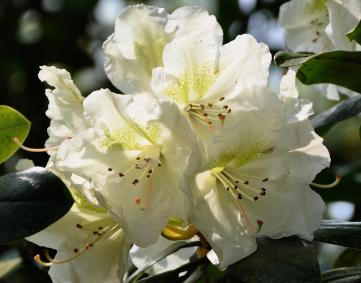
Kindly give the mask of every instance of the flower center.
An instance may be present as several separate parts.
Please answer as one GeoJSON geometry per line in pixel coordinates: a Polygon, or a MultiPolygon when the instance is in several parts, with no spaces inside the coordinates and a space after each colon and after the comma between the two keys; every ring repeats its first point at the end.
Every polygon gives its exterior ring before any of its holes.
{"type": "Polygon", "coordinates": [[[211,129],[215,122],[220,122],[222,127],[223,127],[226,115],[231,113],[231,108],[227,105],[221,102],[226,98],[222,97],[221,98],[212,100],[202,103],[196,102],[192,102],[187,105],[184,110],[189,113],[190,117],[201,124],[210,127],[211,129]]]}
{"type": "Polygon", "coordinates": [[[258,233],[263,225],[263,220],[256,220],[257,224],[256,226],[249,218],[243,205],[243,201],[251,201],[252,203],[256,203],[260,197],[265,197],[267,190],[266,185],[270,178],[250,175],[237,172],[237,174],[231,173],[227,170],[219,167],[212,169],[212,173],[217,179],[220,183],[230,194],[234,198],[235,202],[241,213],[242,218],[244,218],[246,225],[251,228],[252,233],[258,233]],[[262,186],[255,186],[261,182],[262,186]]]}
{"type": "Polygon", "coordinates": [[[107,168],[108,174],[117,174],[119,178],[121,178],[128,182],[133,186],[136,186],[145,181],[147,190],[144,202],[140,196],[135,197],[133,201],[141,210],[146,210],[150,208],[151,204],[153,189],[152,183],[154,172],[159,169],[162,165],[161,145],[153,145],[155,146],[150,146],[145,150],[141,151],[135,158],[126,163],[126,167],[118,169],[112,168],[107,168]]]}

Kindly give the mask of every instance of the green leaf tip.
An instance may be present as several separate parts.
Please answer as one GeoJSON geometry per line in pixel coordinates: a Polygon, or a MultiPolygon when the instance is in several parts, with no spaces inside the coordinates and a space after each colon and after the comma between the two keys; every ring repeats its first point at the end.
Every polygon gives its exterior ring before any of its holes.
{"type": "Polygon", "coordinates": [[[27,136],[29,132],[31,124],[23,115],[16,110],[8,106],[4,105],[0,105],[0,163],[4,162],[9,158],[16,152],[19,147],[16,143],[13,142],[13,138],[17,137],[22,144],[27,136]]]}
{"type": "Polygon", "coordinates": [[[356,40],[355,41],[359,44],[361,44],[361,19],[360,21],[354,29],[350,32],[346,34],[346,35],[350,41],[356,40]]]}
{"type": "Polygon", "coordinates": [[[279,66],[280,67],[290,67],[299,65],[303,63],[313,56],[315,55],[312,53],[301,53],[285,51],[280,51],[275,54],[274,59],[275,64],[279,66]]]}

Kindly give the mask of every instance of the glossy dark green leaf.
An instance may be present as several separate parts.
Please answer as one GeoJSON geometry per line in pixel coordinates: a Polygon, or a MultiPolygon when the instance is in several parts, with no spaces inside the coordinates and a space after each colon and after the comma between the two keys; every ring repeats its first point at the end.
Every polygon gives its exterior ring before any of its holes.
{"type": "Polygon", "coordinates": [[[303,63],[313,56],[315,54],[311,53],[301,53],[285,51],[280,51],[275,54],[274,59],[275,64],[281,67],[290,67],[299,65],[303,63]]]}
{"type": "Polygon", "coordinates": [[[352,222],[333,220],[323,220],[320,228],[315,232],[314,236],[314,240],[317,241],[343,246],[356,249],[361,249],[361,222],[352,222]]]}
{"type": "Polygon", "coordinates": [[[311,283],[320,281],[320,273],[317,258],[317,254],[316,249],[313,243],[304,242],[296,237],[291,237],[276,240],[267,238],[262,238],[257,240],[258,246],[257,251],[246,258],[230,266],[226,271],[233,279],[231,282],[251,282],[255,283],[268,282],[307,282],[311,283]]]}
{"type": "Polygon", "coordinates": [[[346,35],[350,41],[356,40],[355,41],[360,44],[361,44],[361,20],[356,27],[350,32],[346,35]]]}
{"type": "Polygon", "coordinates": [[[24,238],[33,234],[45,228],[66,214],[73,204],[72,196],[65,185],[57,176],[45,169],[40,167],[35,167],[30,169],[15,173],[11,173],[0,177],[0,243],[24,238]]]}
{"type": "Polygon", "coordinates": [[[349,267],[357,267],[355,266],[361,267],[361,250],[353,249],[345,249],[337,259],[334,265],[334,268],[349,267]]]}
{"type": "Polygon", "coordinates": [[[8,106],[0,105],[0,163],[4,162],[7,159],[19,148],[13,141],[13,137],[17,137],[22,144],[29,133],[31,123],[20,113],[14,109],[8,106]]]}
{"type": "Polygon", "coordinates": [[[352,283],[361,282],[361,268],[359,267],[350,267],[346,268],[340,268],[325,272],[322,275],[321,283],[352,283]]]}
{"type": "Polygon", "coordinates": [[[328,128],[336,123],[352,117],[360,113],[361,113],[361,95],[357,95],[346,100],[339,103],[333,107],[319,114],[312,119],[311,122],[314,128],[319,129],[323,128],[324,129],[328,128]]]}
{"type": "Polygon", "coordinates": [[[202,257],[204,258],[197,259],[190,262],[180,267],[173,270],[154,275],[146,278],[141,279],[136,281],[138,283],[158,283],[167,282],[178,283],[182,283],[186,282],[185,280],[200,266],[204,264],[208,263],[208,261],[206,257],[202,257]]]}
{"type": "Polygon", "coordinates": [[[323,53],[312,57],[301,65],[297,72],[297,78],[303,83],[307,85],[323,83],[329,83],[345,87],[351,90],[361,93],[361,86],[360,82],[361,72],[361,52],[339,51],[333,51],[331,52],[323,53]]]}

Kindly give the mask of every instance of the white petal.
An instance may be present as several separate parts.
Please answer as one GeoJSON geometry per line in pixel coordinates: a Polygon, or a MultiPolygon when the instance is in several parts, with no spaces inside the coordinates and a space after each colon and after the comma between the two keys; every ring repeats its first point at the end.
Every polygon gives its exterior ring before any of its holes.
{"type": "Polygon", "coordinates": [[[180,78],[185,72],[196,72],[196,69],[204,65],[214,68],[216,67],[216,60],[218,53],[219,43],[212,34],[208,34],[201,37],[186,36],[175,39],[165,47],[163,54],[164,69],[167,74],[180,78]]]}
{"type": "MultiPolygon", "coordinates": [[[[106,283],[121,282],[127,282],[128,260],[128,254],[130,246],[130,242],[125,239],[123,233],[119,230],[99,246],[95,246],[77,258],[67,263],[61,264],[54,264],[50,269],[49,274],[53,281],[59,283],[65,283],[84,282],[95,283],[102,282],[106,283]]],[[[54,260],[61,260],[74,255],[73,246],[70,245],[74,243],[73,241],[67,241],[60,246],[57,254],[54,260]]]]}
{"type": "Polygon", "coordinates": [[[208,33],[212,33],[221,46],[223,39],[223,31],[221,27],[214,16],[209,14],[204,8],[195,6],[189,6],[187,7],[182,7],[175,10],[168,18],[168,22],[165,28],[167,33],[175,32],[175,37],[180,37],[186,35],[192,34],[192,36],[199,36],[201,37],[208,33]]]}
{"type": "Polygon", "coordinates": [[[78,89],[74,84],[68,72],[63,69],[58,69],[54,67],[42,66],[39,75],[40,80],[44,82],[45,81],[54,88],[53,90],[49,89],[46,90],[46,95],[49,101],[48,109],[45,114],[51,119],[51,123],[48,129],[49,138],[46,143],[46,147],[57,146],[60,144],[66,139],[73,136],[77,133],[83,131],[87,126],[83,118],[83,108],[82,104],[83,98],[78,89]]]}
{"type": "Polygon", "coordinates": [[[244,236],[240,244],[236,244],[232,241],[226,240],[221,235],[214,234],[212,237],[212,251],[208,252],[207,257],[212,263],[212,264],[217,265],[220,270],[224,270],[230,265],[237,262],[255,252],[257,248],[256,240],[254,237],[244,236]]]}
{"type": "Polygon", "coordinates": [[[287,47],[293,51],[303,51],[316,52],[316,53],[332,49],[332,44],[325,33],[325,28],[329,22],[327,8],[323,1],[305,0],[301,1],[297,0],[292,0],[282,5],[280,9],[279,20],[280,24],[285,30],[285,39],[287,47]]]}
{"type": "MultiPolygon", "coordinates": [[[[127,275],[128,253],[130,247],[130,243],[124,236],[124,232],[119,228],[110,238],[102,239],[92,247],[77,257],[64,263],[58,264],[54,263],[51,267],[49,273],[54,282],[108,282],[125,282],[127,275]],[[89,272],[92,270],[97,270],[97,272],[89,272]]],[[[93,231],[83,228],[93,226],[96,230],[99,225],[115,223],[107,214],[80,208],[75,204],[70,211],[62,218],[44,230],[26,239],[39,245],[58,250],[54,260],[60,261],[72,258],[75,254],[73,249],[77,248],[81,250],[90,238],[93,237],[93,231]],[[81,229],[76,226],[79,224],[83,226],[81,229]]]]}
{"type": "Polygon", "coordinates": [[[119,15],[116,21],[115,33],[110,36],[103,46],[105,54],[105,70],[109,78],[117,88],[126,93],[138,92],[147,90],[151,76],[152,69],[162,65],[162,54],[164,46],[171,38],[164,30],[167,20],[167,14],[163,9],[155,7],[143,5],[136,5],[125,8],[119,15]]]}
{"type": "Polygon", "coordinates": [[[190,220],[208,241],[217,255],[219,267],[223,269],[229,265],[247,256],[256,250],[255,237],[246,235],[245,228],[242,224],[241,215],[239,210],[226,190],[221,190],[217,187],[215,177],[211,175],[210,171],[206,171],[197,175],[196,179],[196,183],[192,190],[194,197],[194,206],[191,212],[190,220]]]}
{"type": "Polygon", "coordinates": [[[321,221],[323,217],[323,213],[325,212],[325,205],[323,201],[319,195],[307,186],[302,190],[301,190],[293,207],[293,210],[289,218],[288,222],[285,226],[283,233],[282,233],[275,238],[282,237],[286,237],[292,235],[298,235],[304,239],[309,240],[313,240],[313,232],[320,227],[321,221]]]}
{"type": "Polygon", "coordinates": [[[266,85],[267,83],[269,73],[268,69],[272,58],[267,45],[257,42],[253,36],[244,33],[243,35],[237,36],[236,39],[224,45],[220,49],[220,60],[219,65],[221,70],[219,76],[209,90],[207,97],[223,96],[235,86],[239,88],[256,85],[266,85]]]}
{"type": "Polygon", "coordinates": [[[347,33],[357,25],[361,18],[361,6],[360,1],[355,0],[347,1],[342,2],[334,0],[328,0],[327,3],[328,11],[330,18],[329,24],[326,28],[326,32],[333,44],[335,49],[346,50],[351,51],[355,50],[355,42],[351,42],[346,36],[347,33]]]}
{"type": "MultiPolygon", "coordinates": [[[[130,257],[134,265],[139,269],[143,268],[145,265],[167,248],[176,242],[160,237],[158,241],[154,244],[148,247],[144,248],[137,247],[135,244],[130,251],[130,257]]],[[[164,259],[154,264],[149,271],[150,274],[156,274],[175,269],[189,262],[191,256],[195,254],[197,247],[191,247],[182,249],[168,256],[164,259]]]]}
{"type": "Polygon", "coordinates": [[[307,100],[298,100],[298,92],[297,85],[298,81],[296,79],[296,71],[292,69],[288,69],[287,74],[282,77],[280,88],[280,97],[282,101],[286,104],[286,109],[287,113],[288,121],[291,124],[295,122],[304,120],[308,118],[309,116],[313,114],[312,107],[312,103],[307,100]]]}

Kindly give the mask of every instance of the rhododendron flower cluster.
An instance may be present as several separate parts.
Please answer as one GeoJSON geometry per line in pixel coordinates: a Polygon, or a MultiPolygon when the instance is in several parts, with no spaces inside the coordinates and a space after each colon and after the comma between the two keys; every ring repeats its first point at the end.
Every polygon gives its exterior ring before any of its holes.
{"type": "Polygon", "coordinates": [[[47,167],[64,180],[75,199],[74,207],[61,220],[28,239],[38,244],[58,250],[55,259],[46,254],[46,261],[39,256],[38,262],[51,266],[50,274],[54,282],[127,282],[128,253],[132,243],[143,249],[143,254],[154,246],[161,247],[162,236],[172,240],[200,237],[209,244],[207,257],[222,269],[254,252],[257,248],[256,239],[261,236],[276,238],[294,235],[310,240],[320,224],[324,210],[324,202],[309,186],[315,176],[330,163],[329,153],[307,119],[312,114],[311,105],[300,100],[290,75],[285,76],[282,82],[281,93],[277,94],[268,89],[267,82],[271,57],[267,45],[257,42],[253,36],[245,34],[226,44],[222,44],[222,30],[215,18],[199,7],[183,7],[169,15],[163,9],[142,5],[125,8],[116,19],[115,32],[104,42],[105,70],[109,78],[120,93],[114,93],[107,89],[96,90],[84,98],[66,70],[42,66],[38,77],[52,86],[46,92],[49,102],[48,116],[51,120],[47,145],[50,157],[47,167]]]}

